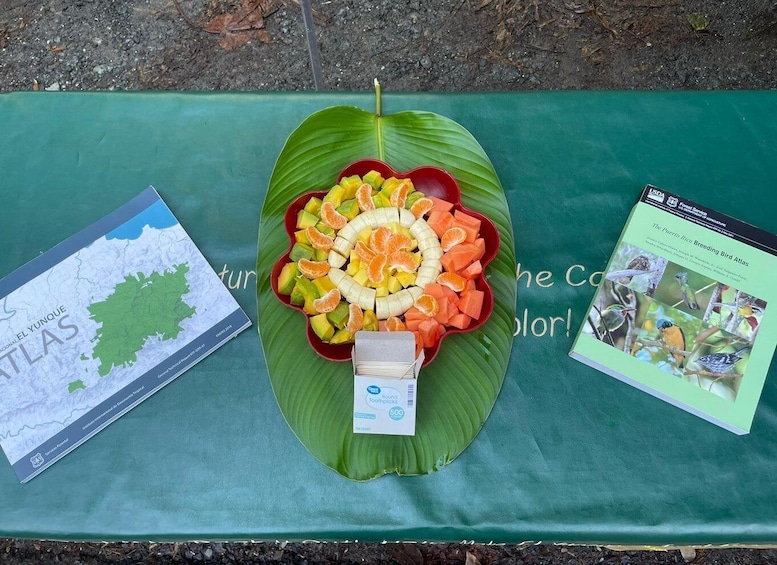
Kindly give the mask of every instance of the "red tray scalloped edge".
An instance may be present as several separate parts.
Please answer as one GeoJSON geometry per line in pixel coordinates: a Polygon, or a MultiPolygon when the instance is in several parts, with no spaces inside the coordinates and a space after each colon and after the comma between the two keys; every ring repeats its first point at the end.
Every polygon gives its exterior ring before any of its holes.
{"type": "MultiPolygon", "coordinates": [[[[473,331],[482,325],[492,313],[494,304],[493,293],[485,275],[487,266],[497,254],[500,242],[498,230],[489,218],[478,212],[462,205],[460,189],[455,179],[444,169],[431,166],[422,166],[403,173],[396,171],[385,162],[373,159],[364,159],[352,163],[345,167],[337,178],[337,183],[344,177],[354,175],[362,176],[371,170],[377,170],[383,177],[410,178],[416,189],[426,194],[446,200],[454,204],[454,210],[458,210],[481,220],[480,236],[486,241],[486,253],[480,260],[484,270],[475,280],[477,289],[484,292],[484,299],[480,318],[467,328],[462,330],[454,328],[448,329],[434,347],[425,349],[424,367],[436,357],[443,342],[448,335],[473,331]]],[[[271,272],[271,287],[277,298],[286,305],[301,312],[307,319],[307,338],[314,351],[325,359],[341,362],[351,360],[352,344],[333,345],[321,341],[312,329],[307,315],[302,308],[291,304],[289,296],[278,293],[277,280],[283,266],[290,261],[289,256],[295,240],[296,222],[297,214],[311,197],[323,197],[328,191],[315,191],[302,194],[290,204],[284,218],[284,227],[290,241],[289,248],[275,263],[271,272]]]]}

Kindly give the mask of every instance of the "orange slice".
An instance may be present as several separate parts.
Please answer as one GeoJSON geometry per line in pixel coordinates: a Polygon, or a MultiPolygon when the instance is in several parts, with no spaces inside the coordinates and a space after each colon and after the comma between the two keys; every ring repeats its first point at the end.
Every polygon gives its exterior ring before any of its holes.
{"type": "Polygon", "coordinates": [[[415,272],[418,268],[418,264],[414,255],[406,251],[396,251],[389,255],[388,254],[387,262],[390,269],[398,269],[410,273],[415,272]]]}
{"type": "Polygon", "coordinates": [[[320,278],[328,274],[330,269],[330,264],[326,261],[317,262],[302,258],[297,262],[299,271],[306,277],[310,279],[315,279],[320,278]]]}
{"type": "Polygon", "coordinates": [[[466,279],[460,275],[454,272],[444,272],[437,276],[436,282],[445,286],[456,292],[460,292],[465,289],[466,279]]]}
{"type": "Polygon", "coordinates": [[[313,306],[318,313],[327,313],[332,311],[337,307],[341,300],[341,294],[339,290],[335,288],[330,290],[320,298],[313,300],[313,306]]]}
{"type": "Polygon", "coordinates": [[[389,331],[406,331],[407,328],[400,318],[394,316],[390,316],[386,321],[386,329],[389,331]]]}
{"type": "Polygon", "coordinates": [[[434,206],[434,201],[426,197],[422,197],[417,200],[410,208],[410,212],[417,218],[421,218],[431,210],[434,206]]]}
{"type": "Polygon", "coordinates": [[[400,208],[404,208],[406,201],[407,196],[410,190],[411,185],[411,181],[408,179],[403,179],[390,195],[390,205],[400,208]]]}
{"type": "Polygon", "coordinates": [[[367,183],[363,183],[356,191],[355,195],[360,211],[366,211],[375,209],[375,205],[372,199],[372,186],[367,183]]]}
{"type": "Polygon", "coordinates": [[[332,202],[324,202],[321,208],[321,218],[327,225],[336,230],[342,229],[348,222],[347,218],[336,210],[332,202]]]}
{"type": "Polygon", "coordinates": [[[312,246],[316,249],[327,250],[327,251],[331,249],[333,244],[333,238],[321,232],[314,226],[310,226],[306,229],[305,233],[312,246]]]}
{"type": "Polygon", "coordinates": [[[385,252],[390,255],[396,251],[403,250],[408,250],[412,248],[413,244],[411,238],[404,234],[397,233],[391,235],[387,243],[386,250],[385,252]]]}
{"type": "Polygon", "coordinates": [[[358,241],[355,246],[354,250],[359,259],[364,262],[369,263],[375,256],[377,254],[361,241],[358,241]]]}
{"type": "Polygon", "coordinates": [[[372,231],[369,240],[369,245],[372,250],[377,253],[386,253],[389,240],[393,233],[389,227],[381,226],[372,231]]]}
{"type": "Polygon", "coordinates": [[[385,268],[387,261],[387,256],[381,253],[376,255],[368,264],[367,275],[370,282],[377,285],[383,282],[385,275],[385,268]]]}
{"type": "Polygon", "coordinates": [[[422,313],[429,317],[434,317],[439,311],[439,305],[436,299],[432,295],[426,294],[421,294],[415,301],[414,306],[422,313]]]}
{"type": "Polygon", "coordinates": [[[349,316],[345,328],[349,333],[353,334],[362,329],[364,318],[363,312],[358,304],[350,303],[349,306],[349,316]]]}
{"type": "Polygon", "coordinates": [[[451,227],[444,232],[440,240],[442,249],[445,252],[449,251],[454,246],[465,241],[468,233],[462,228],[458,227],[451,227]]]}

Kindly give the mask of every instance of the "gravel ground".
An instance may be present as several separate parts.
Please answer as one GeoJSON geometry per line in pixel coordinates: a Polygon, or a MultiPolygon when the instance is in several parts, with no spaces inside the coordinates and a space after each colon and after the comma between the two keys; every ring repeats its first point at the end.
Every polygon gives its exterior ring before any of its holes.
{"type": "MultiPolygon", "coordinates": [[[[370,91],[374,77],[389,91],[475,91],[584,89],[777,89],[777,2],[762,0],[707,2],[699,0],[403,0],[312,0],[312,25],[306,26],[301,4],[293,0],[0,0],[0,92],[27,90],[228,90],[273,91],[327,90],[370,91]],[[312,58],[305,30],[315,38],[312,58]]],[[[266,543],[73,543],[0,539],[0,564],[237,563],[389,563],[401,565],[444,564],[649,564],[666,563],[743,564],[777,563],[777,551],[770,549],[704,549],[683,557],[679,551],[619,551],[596,547],[536,545],[524,546],[474,546],[458,544],[266,543]]]]}

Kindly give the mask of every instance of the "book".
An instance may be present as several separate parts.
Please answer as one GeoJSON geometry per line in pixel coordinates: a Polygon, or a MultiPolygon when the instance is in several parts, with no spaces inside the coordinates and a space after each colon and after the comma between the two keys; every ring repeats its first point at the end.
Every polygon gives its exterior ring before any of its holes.
{"type": "Polygon", "coordinates": [[[777,343],[777,236],[661,189],[648,184],[632,210],[571,349],[571,357],[735,433],[749,433],[777,343]]]}
{"type": "Polygon", "coordinates": [[[154,188],[150,186],[123,206],[44,253],[0,280],[0,445],[21,482],[28,481],[154,393],[249,326],[251,322],[154,188]]]}

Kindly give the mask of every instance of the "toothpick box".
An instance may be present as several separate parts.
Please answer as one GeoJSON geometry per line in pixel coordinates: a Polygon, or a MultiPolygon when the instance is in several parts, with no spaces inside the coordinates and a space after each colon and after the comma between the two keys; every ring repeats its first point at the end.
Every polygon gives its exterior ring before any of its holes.
{"type": "Polygon", "coordinates": [[[415,353],[415,340],[412,332],[383,332],[361,331],[356,333],[352,357],[354,372],[354,396],[353,433],[360,434],[415,435],[415,428],[417,401],[417,380],[424,357],[423,350],[417,359],[415,353]]]}

